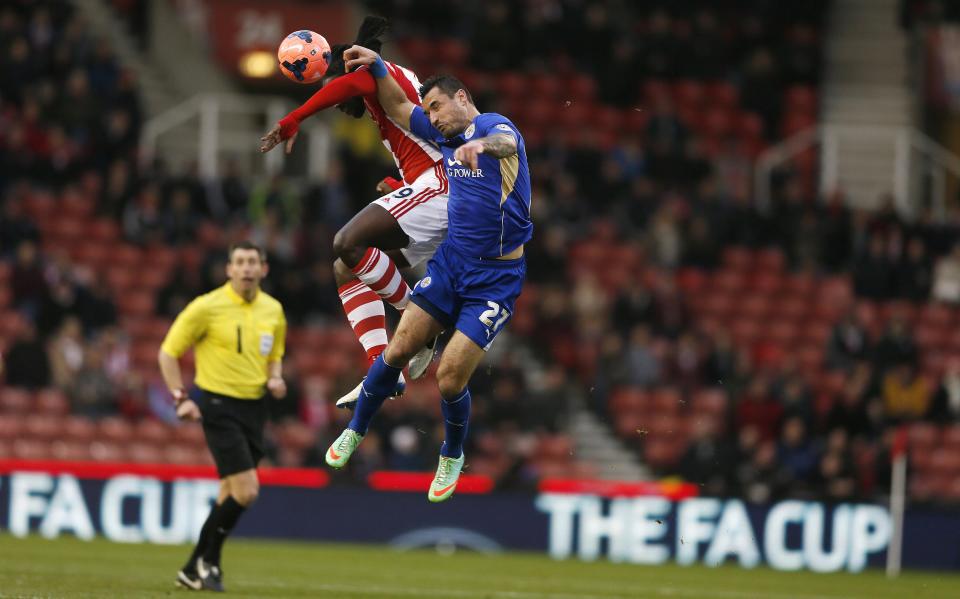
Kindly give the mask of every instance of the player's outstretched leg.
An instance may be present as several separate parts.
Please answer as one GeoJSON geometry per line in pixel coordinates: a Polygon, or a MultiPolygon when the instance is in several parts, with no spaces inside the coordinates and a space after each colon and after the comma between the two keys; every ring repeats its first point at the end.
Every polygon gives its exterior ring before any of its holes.
{"type": "Polygon", "coordinates": [[[418,306],[411,304],[410,308],[404,312],[395,335],[385,352],[375,360],[362,384],[354,414],[347,428],[327,450],[325,460],[331,467],[340,468],[345,465],[367,431],[370,421],[382,404],[395,391],[402,369],[391,364],[404,364],[430,339],[438,335],[442,328],[439,322],[418,306]]]}
{"type": "Polygon", "coordinates": [[[435,503],[449,499],[455,491],[465,461],[463,446],[468,432],[471,407],[471,396],[466,384],[485,355],[483,349],[458,329],[453,335],[444,352],[437,375],[441,396],[441,408],[444,419],[445,440],[441,448],[439,462],[435,477],[428,491],[428,500],[435,503]]]}
{"type": "Polygon", "coordinates": [[[348,426],[327,450],[325,460],[328,465],[335,468],[344,467],[366,433],[371,419],[389,395],[395,390],[400,374],[400,368],[389,365],[381,354],[374,362],[361,386],[355,412],[348,426]]]}
{"type": "Polygon", "coordinates": [[[432,502],[441,502],[449,498],[456,488],[465,461],[463,446],[468,430],[471,402],[471,397],[469,389],[464,389],[461,393],[451,398],[442,397],[441,408],[444,419],[445,439],[441,449],[438,467],[433,481],[428,492],[428,499],[432,502]]]}

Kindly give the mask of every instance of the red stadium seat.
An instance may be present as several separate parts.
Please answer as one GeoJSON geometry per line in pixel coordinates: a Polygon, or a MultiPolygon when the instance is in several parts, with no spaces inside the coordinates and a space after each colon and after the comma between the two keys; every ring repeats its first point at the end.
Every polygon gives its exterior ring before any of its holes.
{"type": "Polygon", "coordinates": [[[715,272],[712,279],[712,287],[716,293],[741,294],[747,286],[747,277],[745,272],[741,271],[720,270],[715,272]]]}
{"type": "Polygon", "coordinates": [[[654,390],[651,397],[651,408],[654,414],[659,415],[676,413],[680,410],[683,402],[683,397],[679,391],[674,388],[665,387],[654,390]]]}
{"type": "Polygon", "coordinates": [[[614,414],[621,415],[629,413],[638,414],[647,411],[650,401],[650,394],[641,389],[630,387],[624,387],[616,390],[612,393],[608,403],[610,409],[614,414]]]}
{"type": "Polygon", "coordinates": [[[751,251],[746,248],[735,246],[731,246],[724,249],[722,253],[722,260],[724,268],[738,271],[751,269],[753,265],[753,256],[751,251]]]}
{"type": "Polygon", "coordinates": [[[51,442],[51,457],[58,460],[69,461],[89,461],[92,457],[88,443],[81,443],[58,439],[51,442]]]}
{"type": "Polygon", "coordinates": [[[133,426],[123,418],[117,417],[109,417],[100,421],[98,425],[98,438],[107,441],[117,443],[124,443],[128,442],[134,438],[135,434],[133,426]]]}
{"type": "Polygon", "coordinates": [[[117,298],[117,302],[119,310],[123,315],[130,317],[146,317],[154,313],[154,296],[151,292],[132,291],[122,295],[117,298]]]}
{"type": "Polygon", "coordinates": [[[140,441],[136,441],[126,446],[126,458],[132,462],[141,463],[164,463],[164,454],[162,449],[155,444],[140,441]]]}
{"type": "Polygon", "coordinates": [[[571,460],[574,450],[574,444],[569,436],[558,434],[545,436],[540,438],[536,450],[536,454],[539,458],[566,462],[571,460]]]}
{"type": "Polygon", "coordinates": [[[528,83],[526,77],[516,72],[505,72],[498,75],[495,84],[498,95],[502,95],[511,98],[523,98],[527,96],[529,92],[528,83]]]}
{"type": "Polygon", "coordinates": [[[754,319],[762,319],[771,311],[772,305],[770,297],[762,294],[750,294],[745,297],[740,298],[736,305],[736,310],[737,316],[754,319]]]}
{"type": "Polygon", "coordinates": [[[672,439],[668,437],[648,435],[646,440],[644,441],[643,454],[644,461],[649,465],[656,470],[663,470],[671,468],[677,463],[686,447],[684,442],[672,439]]]}
{"type": "Polygon", "coordinates": [[[785,102],[787,110],[793,112],[798,112],[811,115],[815,115],[817,111],[817,95],[815,89],[811,86],[795,85],[788,88],[785,93],[785,102]]]}
{"type": "Polygon", "coordinates": [[[943,428],[942,433],[941,441],[943,445],[950,448],[954,451],[960,454],[960,424],[954,424],[943,428]]]}
{"type": "Polygon", "coordinates": [[[566,100],[561,98],[563,87],[558,78],[549,74],[538,74],[529,79],[529,83],[532,94],[536,97],[547,98],[556,101],[566,100]]]}
{"type": "Polygon", "coordinates": [[[782,319],[794,322],[799,322],[806,316],[808,309],[808,305],[804,298],[790,295],[785,295],[773,303],[773,312],[782,319]]]}
{"type": "Polygon", "coordinates": [[[671,89],[669,83],[661,80],[652,79],[643,81],[640,85],[640,93],[642,100],[645,104],[652,105],[656,104],[657,100],[664,98],[670,98],[671,94],[671,89]]]}
{"type": "Polygon", "coordinates": [[[595,99],[596,93],[596,83],[593,77],[585,75],[575,75],[567,79],[565,86],[567,91],[570,95],[570,99],[575,102],[591,102],[595,99]]]}
{"type": "Polygon", "coordinates": [[[671,90],[674,103],[679,106],[687,106],[697,108],[702,104],[705,92],[703,84],[695,80],[684,80],[674,83],[671,90]]]}
{"type": "Polygon", "coordinates": [[[739,318],[734,320],[730,327],[730,334],[738,345],[742,347],[749,347],[760,337],[763,328],[760,321],[750,318],[739,318]]]}
{"type": "Polygon", "coordinates": [[[764,337],[766,340],[771,341],[783,347],[792,347],[799,336],[799,328],[796,322],[792,321],[775,321],[768,324],[764,337]]]}
{"type": "Polygon", "coordinates": [[[69,416],[64,419],[62,428],[64,437],[69,440],[88,443],[94,439],[97,435],[97,425],[87,418],[80,416],[69,416]]]}
{"type": "Polygon", "coordinates": [[[91,241],[95,241],[97,246],[104,247],[110,245],[119,240],[121,235],[120,226],[115,221],[105,218],[98,218],[89,222],[87,229],[87,236],[91,241]]]}
{"type": "Polygon", "coordinates": [[[741,112],[736,117],[735,127],[737,135],[744,141],[759,140],[763,138],[764,134],[764,123],[761,117],[755,113],[751,112],[741,112]]]}
{"type": "Polygon", "coordinates": [[[915,423],[908,426],[908,438],[911,449],[918,449],[926,451],[933,447],[939,442],[940,434],[940,430],[937,426],[927,423],[915,423]]]}
{"type": "Polygon", "coordinates": [[[106,281],[112,292],[116,296],[123,296],[134,286],[136,274],[136,270],[123,266],[110,266],[106,272],[106,281]]]}
{"type": "Polygon", "coordinates": [[[0,412],[15,413],[25,413],[32,408],[31,394],[26,390],[12,387],[0,388],[0,412]]]}
{"type": "Polygon", "coordinates": [[[61,391],[57,389],[44,389],[36,393],[34,401],[36,410],[40,413],[50,416],[59,416],[66,415],[70,410],[70,404],[66,395],[61,391]]]}
{"type": "Polygon", "coordinates": [[[12,444],[12,454],[14,458],[25,460],[45,460],[52,458],[50,443],[45,440],[40,440],[29,438],[21,438],[16,440],[12,444]]]}
{"type": "Polygon", "coordinates": [[[127,457],[123,449],[122,445],[114,441],[100,440],[94,440],[89,447],[91,456],[95,461],[116,462],[122,461],[127,457]]]}
{"type": "Polygon", "coordinates": [[[710,84],[706,90],[706,100],[707,104],[724,106],[730,108],[735,108],[739,103],[739,90],[735,85],[724,82],[710,84]]]}
{"type": "Polygon", "coordinates": [[[137,423],[135,435],[138,440],[157,443],[167,443],[174,437],[172,427],[158,421],[150,419],[144,419],[137,423]]]}
{"type": "Polygon", "coordinates": [[[650,112],[641,108],[631,108],[623,111],[622,116],[626,132],[633,135],[639,134],[645,129],[650,118],[650,112]]]}
{"type": "Polygon", "coordinates": [[[172,436],[175,442],[198,447],[204,447],[205,439],[203,428],[196,423],[182,422],[173,428],[172,436]]]}
{"type": "Polygon", "coordinates": [[[918,317],[920,324],[926,325],[937,326],[943,328],[948,328],[956,321],[956,310],[938,303],[931,303],[923,306],[920,310],[918,317]]]}
{"type": "Polygon", "coordinates": [[[724,137],[731,131],[734,126],[734,114],[728,109],[721,107],[714,107],[709,109],[703,114],[699,124],[702,132],[707,136],[716,137],[724,137]]]}
{"type": "Polygon", "coordinates": [[[693,414],[721,416],[726,413],[728,403],[728,399],[726,391],[720,388],[705,388],[696,392],[693,397],[691,403],[693,414]]]}
{"type": "Polygon", "coordinates": [[[14,414],[0,413],[0,439],[13,440],[19,436],[23,427],[23,419],[18,415],[14,414]]]}
{"type": "Polygon", "coordinates": [[[447,70],[454,69],[465,63],[470,50],[461,40],[454,38],[446,38],[448,39],[437,40],[434,44],[434,58],[447,70]]]}

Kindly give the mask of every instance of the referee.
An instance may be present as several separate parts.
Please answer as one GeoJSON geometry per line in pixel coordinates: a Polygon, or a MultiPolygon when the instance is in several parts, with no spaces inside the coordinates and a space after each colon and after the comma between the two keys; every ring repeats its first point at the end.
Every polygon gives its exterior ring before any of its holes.
{"type": "Polygon", "coordinates": [[[257,497],[259,489],[256,466],[263,454],[263,431],[268,412],[264,391],[279,399],[286,395],[286,386],[282,376],[282,362],[287,327],[281,304],[260,289],[260,282],[269,270],[263,250],[249,241],[230,246],[226,271],[228,283],[193,300],[177,317],[163,342],[158,358],[162,375],[176,403],[178,417],[187,420],[201,420],[207,443],[216,464],[220,482],[218,498],[202,528],[197,545],[177,577],[178,584],[189,589],[223,591],[220,560],[223,543],[244,511],[257,497]],[[178,359],[191,347],[195,347],[196,389],[188,396],[182,378],[178,359]]]}

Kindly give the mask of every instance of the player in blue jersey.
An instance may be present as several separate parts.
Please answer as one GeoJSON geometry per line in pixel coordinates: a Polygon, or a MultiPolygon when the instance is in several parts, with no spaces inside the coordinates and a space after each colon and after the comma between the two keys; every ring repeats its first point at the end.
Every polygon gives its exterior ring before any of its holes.
{"type": "Polygon", "coordinates": [[[411,102],[390,75],[390,69],[374,51],[355,45],[344,53],[348,73],[354,67],[368,68],[377,81],[379,102],[393,122],[435,145],[441,151],[449,183],[448,234],[428,264],[426,275],[417,283],[394,336],[384,353],[373,363],[362,386],[351,422],[326,453],[326,462],[337,469],[344,466],[366,433],[370,420],[396,385],[402,366],[428,342],[446,328],[456,329],[442,354],[437,374],[445,431],[438,468],[427,497],[432,502],[444,501],[454,493],[464,462],[463,445],[468,429],[471,398],[467,384],[489,346],[510,319],[525,276],[524,245],[532,236],[530,180],[523,138],[510,120],[496,113],[479,113],[463,83],[450,76],[433,76],[421,85],[422,108],[411,102]]]}

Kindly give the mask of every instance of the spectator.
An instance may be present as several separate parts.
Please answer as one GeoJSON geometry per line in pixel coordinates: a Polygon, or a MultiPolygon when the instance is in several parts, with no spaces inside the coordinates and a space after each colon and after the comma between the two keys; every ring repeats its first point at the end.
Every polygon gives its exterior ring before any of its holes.
{"type": "Polygon", "coordinates": [[[884,238],[874,233],[869,239],[867,250],[857,256],[853,265],[853,274],[854,288],[858,296],[874,300],[886,300],[890,295],[892,268],[887,258],[884,238]]]}
{"type": "Polygon", "coordinates": [[[960,303],[960,244],[956,244],[950,254],[939,261],[934,272],[933,291],[933,298],[940,301],[951,304],[960,303]]]}
{"type": "Polygon", "coordinates": [[[918,350],[915,342],[912,337],[907,323],[902,314],[894,314],[890,319],[885,330],[876,347],[875,352],[874,362],[878,371],[883,372],[888,368],[903,365],[915,366],[918,361],[918,350]]]}
{"type": "Polygon", "coordinates": [[[860,362],[853,370],[850,376],[845,383],[839,397],[834,399],[824,421],[825,430],[844,429],[851,438],[870,439],[875,437],[879,428],[883,423],[872,415],[872,405],[878,405],[882,414],[882,403],[878,400],[874,400],[872,377],[872,372],[867,362],[860,362]]]}
{"type": "Polygon", "coordinates": [[[470,55],[474,66],[482,70],[490,71],[511,68],[517,65],[520,57],[513,50],[516,43],[523,38],[516,29],[517,20],[512,14],[510,3],[500,0],[483,3],[481,10],[482,14],[476,23],[470,45],[472,51],[470,55]]]}
{"type": "Polygon", "coordinates": [[[849,501],[854,498],[857,488],[857,479],[852,457],[848,445],[846,432],[841,429],[835,429],[829,433],[826,450],[820,460],[816,479],[817,487],[823,490],[822,497],[825,501],[836,502],[849,501]]]}
{"type": "Polygon", "coordinates": [[[777,458],[781,465],[789,474],[792,480],[791,485],[792,495],[800,495],[806,493],[809,488],[809,484],[817,464],[818,456],[817,448],[808,435],[808,430],[802,418],[794,416],[787,419],[784,423],[777,451],[777,458]]]}
{"type": "Polygon", "coordinates": [[[155,186],[148,186],[141,191],[134,203],[128,205],[123,214],[123,228],[126,238],[131,242],[143,245],[161,244],[164,240],[164,218],[161,211],[161,205],[159,191],[155,186]]]}
{"type": "Polygon", "coordinates": [[[739,429],[752,428],[757,431],[762,441],[774,441],[779,434],[783,409],[769,394],[769,386],[767,380],[761,376],[756,376],[749,384],[743,396],[739,398],[736,410],[736,425],[739,429]]]}
{"type": "Polygon", "coordinates": [[[5,355],[6,384],[10,386],[37,389],[48,386],[50,382],[50,369],[46,352],[38,337],[36,329],[32,322],[28,319],[23,319],[19,327],[19,333],[14,335],[13,341],[5,355]]]}
{"type": "Polygon", "coordinates": [[[834,327],[829,338],[826,350],[826,363],[829,368],[846,370],[850,370],[857,362],[869,356],[871,351],[868,331],[856,311],[852,309],[834,327]]]}
{"type": "Polygon", "coordinates": [[[633,385],[643,387],[651,386],[659,381],[661,373],[660,361],[652,349],[652,338],[650,330],[647,325],[640,324],[632,328],[628,345],[626,351],[626,360],[629,382],[633,385]]]}
{"type": "Polygon", "coordinates": [[[39,310],[47,292],[47,286],[37,245],[31,241],[23,241],[17,248],[16,261],[12,270],[10,282],[14,307],[24,311],[30,316],[35,316],[39,310]]]}
{"type": "Polygon", "coordinates": [[[895,276],[896,283],[895,287],[899,297],[913,301],[919,302],[927,299],[930,295],[933,279],[933,269],[929,260],[925,243],[920,237],[914,237],[907,242],[906,255],[897,265],[895,276]]]}
{"type": "Polygon", "coordinates": [[[83,339],[81,322],[73,315],[64,320],[57,334],[51,341],[48,348],[49,362],[51,366],[52,380],[54,384],[62,389],[70,389],[75,382],[77,373],[83,368],[85,349],[83,339]]]}
{"type": "Polygon", "coordinates": [[[716,421],[704,418],[695,421],[692,438],[678,465],[678,471],[685,480],[700,484],[703,494],[711,496],[726,496],[729,492],[729,485],[735,461],[733,449],[718,434],[716,421]]]}
{"type": "Polygon", "coordinates": [[[918,375],[915,369],[910,364],[899,364],[883,377],[882,393],[886,418],[892,422],[918,420],[926,415],[930,407],[930,395],[927,382],[923,377],[918,375]]]}
{"type": "Polygon", "coordinates": [[[90,275],[96,277],[91,285],[81,287],[78,296],[76,311],[84,325],[87,332],[94,332],[114,324],[117,322],[116,308],[112,299],[109,286],[102,276],[90,275]]]}
{"type": "Polygon", "coordinates": [[[943,376],[937,389],[932,398],[927,416],[932,421],[936,423],[960,422],[960,359],[952,358],[948,362],[943,376]]]}
{"type": "Polygon", "coordinates": [[[714,236],[706,219],[701,216],[696,216],[691,220],[687,237],[684,244],[682,263],[687,266],[709,269],[715,268],[718,264],[720,252],[719,244],[714,236]]]}
{"type": "Polygon", "coordinates": [[[76,373],[75,380],[68,390],[73,412],[90,418],[98,418],[110,415],[117,411],[117,404],[116,389],[104,370],[102,349],[93,344],[84,351],[82,368],[76,373]]]}
{"type": "Polygon", "coordinates": [[[23,207],[23,201],[19,193],[13,190],[9,190],[5,197],[0,203],[0,259],[8,255],[13,255],[23,242],[32,242],[35,248],[39,238],[39,234],[33,221],[24,214],[23,207]]]}

